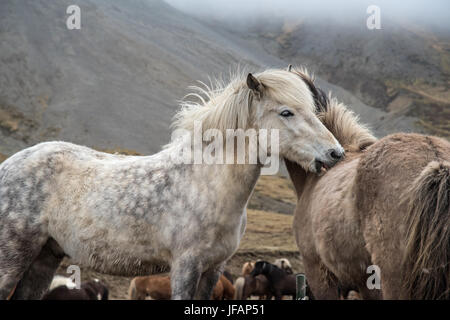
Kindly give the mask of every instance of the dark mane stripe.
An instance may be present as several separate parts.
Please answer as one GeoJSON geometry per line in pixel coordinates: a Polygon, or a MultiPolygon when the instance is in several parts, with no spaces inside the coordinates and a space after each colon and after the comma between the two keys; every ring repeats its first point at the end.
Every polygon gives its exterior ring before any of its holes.
{"type": "Polygon", "coordinates": [[[329,100],[325,92],[321,89],[315,86],[315,85],[312,79],[305,75],[300,73],[299,75],[306,84],[311,92],[313,97],[316,108],[317,113],[324,112],[326,112],[328,108],[329,100]]]}
{"type": "Polygon", "coordinates": [[[316,108],[316,112],[319,113],[328,111],[329,99],[326,94],[323,90],[315,86],[314,81],[314,80],[307,75],[291,67],[288,70],[297,74],[305,83],[308,87],[312,94],[316,108]]]}

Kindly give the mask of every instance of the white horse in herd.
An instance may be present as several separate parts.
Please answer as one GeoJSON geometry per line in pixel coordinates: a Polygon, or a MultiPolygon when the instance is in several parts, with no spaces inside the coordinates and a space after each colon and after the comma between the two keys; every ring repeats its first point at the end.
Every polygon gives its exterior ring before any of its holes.
{"type": "MultiPolygon", "coordinates": [[[[192,148],[185,139],[177,139],[165,147],[159,153],[149,156],[126,156],[103,153],[86,147],[64,142],[45,142],[23,150],[10,157],[0,165],[0,299],[7,299],[13,292],[12,299],[39,299],[48,288],[61,259],[67,255],[76,263],[89,266],[101,272],[127,276],[146,275],[170,268],[173,299],[209,299],[224,264],[237,249],[244,232],[246,223],[246,205],[261,171],[262,163],[230,164],[187,164],[178,160],[180,147],[192,148]]],[[[343,157],[343,148],[316,116],[315,92],[304,78],[287,70],[272,69],[253,75],[235,77],[229,84],[205,90],[206,97],[199,103],[185,103],[175,119],[175,129],[193,130],[193,121],[201,121],[203,131],[214,128],[223,132],[228,129],[279,130],[279,155],[301,165],[306,171],[319,173],[323,167],[331,167],[343,157]]],[[[212,142],[202,141],[204,148],[212,142]]]]}

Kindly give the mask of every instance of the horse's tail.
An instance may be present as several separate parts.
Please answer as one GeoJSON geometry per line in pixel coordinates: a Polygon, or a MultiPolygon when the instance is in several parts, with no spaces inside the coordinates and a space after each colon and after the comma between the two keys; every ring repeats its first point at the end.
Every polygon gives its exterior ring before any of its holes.
{"type": "Polygon", "coordinates": [[[235,282],[234,286],[235,286],[234,300],[242,300],[243,295],[243,291],[245,283],[245,278],[243,277],[239,277],[235,282]]]}
{"type": "Polygon", "coordinates": [[[450,299],[450,196],[450,162],[431,161],[423,170],[420,175],[414,182],[405,195],[408,206],[408,211],[406,217],[408,219],[405,257],[403,262],[405,275],[404,281],[407,294],[405,298],[414,299],[450,299]]]}
{"type": "Polygon", "coordinates": [[[136,287],[136,278],[133,278],[130,284],[128,291],[128,299],[131,300],[137,300],[136,287]]]}

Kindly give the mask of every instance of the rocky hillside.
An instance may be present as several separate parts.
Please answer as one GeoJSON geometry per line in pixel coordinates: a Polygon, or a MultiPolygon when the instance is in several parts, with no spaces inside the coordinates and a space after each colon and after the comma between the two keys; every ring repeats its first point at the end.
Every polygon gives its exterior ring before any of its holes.
{"type": "Polygon", "coordinates": [[[401,22],[383,18],[382,30],[369,30],[361,20],[357,23],[337,21],[328,18],[322,21],[290,18],[270,22],[253,23],[246,37],[255,39],[269,52],[286,61],[307,65],[323,78],[348,90],[367,104],[373,106],[391,114],[401,114],[420,118],[418,124],[430,133],[450,138],[450,29],[437,29],[418,24],[413,21],[401,22]]]}
{"type": "MultiPolygon", "coordinates": [[[[158,151],[161,146],[169,141],[170,132],[169,125],[179,100],[188,92],[186,88],[197,80],[208,81],[208,77],[227,74],[239,65],[255,70],[267,67],[285,67],[288,61],[299,64],[312,63],[298,55],[296,39],[286,40],[293,46],[284,54],[266,47],[278,45],[277,35],[265,35],[267,44],[258,41],[263,35],[262,30],[255,41],[244,29],[237,32],[181,12],[160,0],[81,0],[77,2],[81,9],[81,30],[67,30],[66,25],[66,7],[74,3],[68,0],[55,1],[45,0],[2,0],[0,4],[0,155],[5,157],[27,146],[46,140],[66,140],[101,149],[126,149],[146,154],[158,151]]],[[[348,91],[319,79],[319,84],[333,91],[338,98],[347,103],[380,135],[399,130],[416,130],[415,119],[401,115],[392,116],[381,110],[370,107],[348,91]]]]}
{"type": "Polygon", "coordinates": [[[195,20],[173,9],[162,1],[144,0],[121,1],[83,0],[77,2],[81,9],[81,30],[67,30],[65,9],[74,1],[25,0],[21,1],[0,1],[0,103],[1,153],[10,153],[21,147],[43,140],[63,139],[98,147],[125,147],[147,153],[157,151],[161,145],[169,141],[169,123],[179,100],[187,93],[186,88],[197,80],[207,80],[208,75],[217,74],[240,62],[255,66],[254,62],[218,43],[209,30],[195,20]]]}

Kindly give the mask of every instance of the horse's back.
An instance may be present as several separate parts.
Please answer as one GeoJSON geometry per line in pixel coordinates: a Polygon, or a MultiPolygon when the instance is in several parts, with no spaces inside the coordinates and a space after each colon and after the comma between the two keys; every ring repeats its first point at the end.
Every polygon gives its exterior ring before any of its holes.
{"type": "Polygon", "coordinates": [[[23,234],[23,238],[29,238],[29,241],[35,242],[38,237],[40,242],[45,242],[47,237],[43,234],[45,229],[42,225],[45,220],[41,215],[47,195],[53,182],[52,178],[58,169],[57,161],[53,161],[51,155],[59,152],[64,149],[64,143],[56,142],[48,142],[39,144],[21,151],[6,159],[0,166],[0,222],[4,228],[0,234],[0,238],[4,237],[11,238],[13,234],[19,237],[23,234]]]}
{"type": "Polygon", "coordinates": [[[407,134],[402,133],[388,136],[380,140],[366,150],[359,162],[355,183],[356,206],[367,248],[371,255],[372,263],[380,267],[383,277],[388,278],[392,288],[402,288],[401,282],[403,278],[401,265],[404,256],[407,239],[408,203],[402,200],[407,196],[407,192],[430,162],[434,161],[441,162],[450,161],[450,143],[440,138],[416,134],[407,134]]]}
{"type": "Polygon", "coordinates": [[[8,158],[0,167],[0,222],[3,227],[0,231],[0,240],[15,241],[24,250],[31,245],[41,248],[49,238],[53,238],[67,255],[80,262],[103,270],[122,274],[128,272],[132,275],[153,273],[154,265],[166,264],[167,251],[166,246],[159,251],[159,255],[151,255],[157,250],[160,225],[152,220],[161,219],[161,215],[152,214],[152,203],[158,200],[146,186],[151,184],[155,188],[165,183],[166,176],[160,156],[142,157],[116,155],[100,152],[86,147],[64,142],[45,142],[23,150],[8,158]],[[110,263],[110,258],[119,256],[126,263],[116,264],[110,263]],[[157,170],[159,175],[147,174],[157,170]],[[137,196],[142,200],[138,206],[137,196]],[[129,205],[133,200],[135,205],[129,205]]]}
{"type": "Polygon", "coordinates": [[[112,161],[116,162],[121,159],[125,159],[120,156],[99,152],[90,148],[66,142],[54,141],[41,143],[18,152],[7,159],[0,166],[0,217],[24,218],[28,215],[41,215],[49,205],[45,205],[53,194],[57,193],[61,186],[65,186],[70,183],[74,184],[99,167],[112,161]]]}
{"type": "MultiPolygon", "coordinates": [[[[450,161],[450,143],[441,138],[416,134],[399,133],[387,136],[369,147],[359,160],[355,182],[356,206],[361,214],[367,214],[366,218],[377,216],[383,220],[383,216],[389,217],[391,223],[401,227],[402,214],[405,210],[405,204],[399,201],[405,191],[421,173],[424,168],[432,161],[450,161]]],[[[382,227],[376,220],[372,221],[380,228],[382,227]]],[[[400,232],[405,230],[395,228],[400,232]]]]}
{"type": "Polygon", "coordinates": [[[63,154],[70,155],[70,154],[75,155],[83,156],[86,158],[91,157],[95,159],[96,155],[102,154],[106,155],[106,153],[100,152],[90,148],[83,146],[67,142],[61,141],[50,141],[48,142],[43,142],[30,147],[24,149],[16,153],[10,157],[5,160],[0,166],[0,168],[7,166],[9,167],[13,164],[20,164],[25,161],[35,161],[43,159],[56,154],[59,155],[63,154]]]}
{"type": "Polygon", "coordinates": [[[22,150],[7,158],[0,166],[0,173],[6,169],[10,170],[16,167],[24,167],[36,169],[39,166],[43,167],[52,165],[54,161],[65,161],[69,162],[74,161],[78,161],[82,162],[91,161],[94,163],[124,162],[124,163],[143,157],[107,153],[84,146],[62,141],[51,141],[40,143],[22,150]]]}
{"type": "Polygon", "coordinates": [[[151,299],[156,300],[167,300],[171,299],[171,284],[169,276],[154,275],[147,277],[147,294],[151,299]]]}

